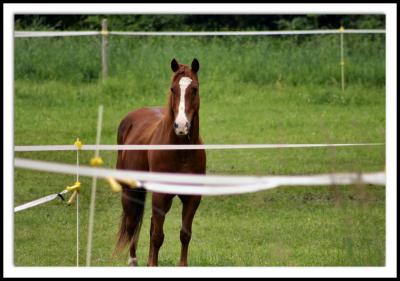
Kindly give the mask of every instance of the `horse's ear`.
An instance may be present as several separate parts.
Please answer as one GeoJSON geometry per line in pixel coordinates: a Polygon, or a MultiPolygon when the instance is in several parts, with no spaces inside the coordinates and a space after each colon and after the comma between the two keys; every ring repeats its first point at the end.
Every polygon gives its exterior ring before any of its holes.
{"type": "Polygon", "coordinates": [[[195,58],[194,58],[191,65],[191,68],[194,73],[197,73],[199,69],[200,65],[199,66],[199,61],[195,58]]]}
{"type": "Polygon", "coordinates": [[[179,65],[175,58],[173,58],[171,62],[171,68],[173,72],[175,72],[179,69],[179,65]]]}

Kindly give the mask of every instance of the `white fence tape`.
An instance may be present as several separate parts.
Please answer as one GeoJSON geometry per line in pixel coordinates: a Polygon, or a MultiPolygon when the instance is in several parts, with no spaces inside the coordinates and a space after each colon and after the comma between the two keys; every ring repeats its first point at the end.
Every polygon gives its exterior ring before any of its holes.
{"type": "Polygon", "coordinates": [[[264,177],[260,179],[260,183],[237,185],[220,186],[204,185],[193,185],[187,184],[180,186],[179,185],[148,182],[145,184],[145,188],[153,192],[165,193],[165,191],[174,194],[199,195],[206,195],[210,196],[239,194],[256,192],[274,188],[281,186],[304,186],[327,185],[340,185],[363,184],[385,185],[385,174],[381,171],[376,173],[358,174],[355,173],[339,174],[303,175],[299,176],[276,176],[264,177]]]}
{"type": "Polygon", "coordinates": [[[122,32],[114,31],[108,32],[112,35],[139,36],[258,36],[263,36],[296,35],[326,34],[352,33],[355,34],[368,33],[370,34],[385,33],[385,30],[374,29],[356,30],[352,29],[340,31],[341,30],[311,30],[277,31],[220,31],[205,31],[175,32],[169,32],[165,31],[155,32],[122,32]]]}
{"type": "Polygon", "coordinates": [[[37,206],[53,200],[68,192],[67,190],[63,190],[62,192],[56,194],[52,194],[36,200],[29,202],[14,208],[14,212],[18,212],[23,210],[37,206]]]}
{"type": "MultiPolygon", "coordinates": [[[[217,195],[225,195],[252,192],[268,189],[280,186],[301,185],[325,185],[364,184],[385,185],[386,180],[384,172],[358,174],[359,173],[344,173],[312,175],[286,176],[226,176],[204,175],[175,174],[167,173],[145,172],[99,168],[95,168],[79,166],[79,174],[82,176],[97,177],[102,178],[113,177],[117,179],[133,180],[137,180],[144,184],[145,188],[150,191],[167,193],[180,194],[217,195]]],[[[50,172],[69,174],[76,174],[76,166],[72,165],[15,158],[15,167],[50,172]]]]}
{"type": "MultiPolygon", "coordinates": [[[[291,35],[300,35],[323,34],[338,34],[342,33],[361,34],[383,34],[387,32],[383,29],[347,29],[343,30],[334,29],[330,30],[309,30],[275,31],[206,31],[174,32],[176,31],[168,32],[164,31],[158,32],[139,31],[135,32],[113,31],[106,32],[110,35],[131,36],[258,36],[268,36],[291,35]]],[[[14,31],[14,37],[48,37],[71,36],[90,36],[103,34],[98,31],[14,31]]]]}
{"type": "Polygon", "coordinates": [[[14,33],[14,37],[58,37],[77,36],[90,36],[99,35],[102,33],[98,31],[17,31],[15,32],[14,33]]]}
{"type": "MultiPolygon", "coordinates": [[[[329,147],[365,146],[380,146],[385,144],[383,143],[357,143],[353,144],[223,144],[189,145],[86,145],[84,144],[80,150],[190,150],[205,149],[209,150],[216,149],[259,149],[282,148],[306,148],[329,147]]],[[[73,145],[40,145],[36,146],[14,146],[14,152],[48,151],[68,151],[78,149],[73,145]]]]}

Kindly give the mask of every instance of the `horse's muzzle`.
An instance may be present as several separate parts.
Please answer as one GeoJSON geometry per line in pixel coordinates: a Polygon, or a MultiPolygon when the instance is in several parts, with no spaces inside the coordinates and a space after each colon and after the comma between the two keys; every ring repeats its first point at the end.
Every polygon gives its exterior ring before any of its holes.
{"type": "Polygon", "coordinates": [[[180,136],[184,136],[188,135],[190,128],[190,123],[188,122],[174,122],[173,127],[176,134],[176,135],[180,136]]]}

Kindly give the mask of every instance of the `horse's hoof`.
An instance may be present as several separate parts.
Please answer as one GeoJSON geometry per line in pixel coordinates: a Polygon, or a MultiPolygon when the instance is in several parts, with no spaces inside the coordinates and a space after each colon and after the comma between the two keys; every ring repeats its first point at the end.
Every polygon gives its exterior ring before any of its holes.
{"type": "Polygon", "coordinates": [[[136,257],[134,258],[129,258],[128,262],[128,266],[137,266],[137,258],[136,257]]]}

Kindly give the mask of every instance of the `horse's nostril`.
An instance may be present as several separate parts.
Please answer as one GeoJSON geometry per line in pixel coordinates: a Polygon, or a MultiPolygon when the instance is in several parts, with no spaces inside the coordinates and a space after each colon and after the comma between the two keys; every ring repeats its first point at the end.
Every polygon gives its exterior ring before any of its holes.
{"type": "Polygon", "coordinates": [[[189,128],[189,124],[190,126],[189,122],[186,122],[186,126],[185,124],[186,128],[189,128]]]}
{"type": "Polygon", "coordinates": [[[175,121],[173,125],[173,126],[175,129],[178,128],[178,125],[175,121]]]}

